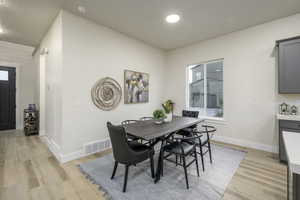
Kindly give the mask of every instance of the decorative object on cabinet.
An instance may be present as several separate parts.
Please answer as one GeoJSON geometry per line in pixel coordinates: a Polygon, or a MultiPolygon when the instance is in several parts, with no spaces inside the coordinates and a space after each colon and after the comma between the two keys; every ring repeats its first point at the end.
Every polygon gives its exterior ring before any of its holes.
{"type": "Polygon", "coordinates": [[[284,103],[280,104],[280,111],[279,109],[280,113],[280,114],[284,114],[284,115],[289,113],[288,110],[288,104],[284,103]]]}
{"type": "Polygon", "coordinates": [[[124,100],[125,104],[142,103],[147,103],[149,100],[149,74],[145,73],[132,71],[128,70],[124,70],[124,100]]]}
{"type": "Polygon", "coordinates": [[[24,112],[24,132],[26,136],[35,135],[37,135],[39,132],[39,112],[34,107],[34,110],[31,106],[30,109],[25,109],[24,112]]]}
{"type": "Polygon", "coordinates": [[[290,110],[290,114],[293,115],[297,115],[298,113],[298,107],[294,105],[292,106],[291,106],[290,110]]]}
{"type": "Polygon", "coordinates": [[[105,77],[96,82],[91,91],[91,95],[93,103],[100,109],[106,111],[112,110],[113,109],[117,107],[121,99],[122,93],[122,91],[121,87],[118,82],[113,79],[109,77],[105,77]]]}
{"type": "Polygon", "coordinates": [[[36,110],[36,105],[34,104],[29,104],[28,109],[32,110],[36,110]]]}

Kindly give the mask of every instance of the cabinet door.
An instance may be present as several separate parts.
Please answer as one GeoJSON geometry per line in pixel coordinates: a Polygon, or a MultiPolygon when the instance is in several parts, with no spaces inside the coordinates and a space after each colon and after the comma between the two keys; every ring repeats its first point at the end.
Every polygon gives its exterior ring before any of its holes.
{"type": "Polygon", "coordinates": [[[300,39],[294,39],[296,40],[292,40],[279,43],[279,73],[278,71],[279,79],[279,93],[300,93],[300,43],[300,39]]]}

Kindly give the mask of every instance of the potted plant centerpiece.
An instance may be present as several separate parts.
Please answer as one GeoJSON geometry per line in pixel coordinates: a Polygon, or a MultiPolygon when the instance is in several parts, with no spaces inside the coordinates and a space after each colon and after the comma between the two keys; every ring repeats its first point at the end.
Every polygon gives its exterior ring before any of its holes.
{"type": "Polygon", "coordinates": [[[166,102],[162,104],[162,108],[163,107],[166,114],[166,116],[165,121],[168,122],[172,121],[173,116],[173,112],[174,102],[170,101],[172,100],[167,100],[166,102]]]}
{"type": "Polygon", "coordinates": [[[158,109],[153,112],[153,116],[156,121],[155,123],[159,124],[163,123],[163,121],[166,117],[166,116],[163,110],[162,109],[158,109]]]}

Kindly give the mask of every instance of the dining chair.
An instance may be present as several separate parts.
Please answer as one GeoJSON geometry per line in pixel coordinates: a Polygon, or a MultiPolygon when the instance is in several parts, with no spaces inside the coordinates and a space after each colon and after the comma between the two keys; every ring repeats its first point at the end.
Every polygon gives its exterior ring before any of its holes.
{"type": "MultiPolygon", "coordinates": [[[[191,126],[187,128],[183,129],[176,133],[177,134],[183,136],[191,136],[191,132],[195,129],[197,128],[197,124],[192,126],[191,126]]],[[[185,117],[198,118],[199,114],[199,111],[195,111],[183,110],[182,112],[182,116],[185,117]]]]}
{"type": "Polygon", "coordinates": [[[210,140],[213,135],[216,131],[216,128],[213,126],[206,125],[202,125],[202,128],[204,128],[204,131],[193,130],[194,134],[203,135],[203,137],[199,137],[199,140],[196,140],[196,145],[199,149],[200,150],[196,152],[201,155],[202,167],[203,171],[205,171],[204,162],[204,158],[205,154],[209,153],[210,161],[211,165],[212,163],[212,155],[211,144],[210,140]],[[203,151],[203,148],[206,148],[206,151],[203,151]]]}
{"type": "MultiPolygon", "coordinates": [[[[122,121],[121,124],[123,126],[129,124],[136,123],[140,121],[138,120],[124,120],[126,121],[122,121]]],[[[128,140],[131,141],[136,141],[140,139],[136,137],[131,135],[127,135],[128,140]]]]}
{"type": "MultiPolygon", "coordinates": [[[[197,124],[195,125],[193,125],[189,127],[182,129],[176,132],[176,135],[179,135],[183,137],[187,137],[191,136],[193,131],[197,128],[197,124]]],[[[198,118],[199,114],[199,111],[195,111],[183,110],[182,112],[182,116],[185,117],[198,118]]],[[[182,158],[180,157],[179,156],[179,160],[180,164],[182,162],[182,158]]],[[[176,154],[176,164],[178,160],[178,157],[176,154]]],[[[172,135],[171,140],[173,140],[174,136],[173,137],[172,135]]]]}
{"type": "Polygon", "coordinates": [[[154,164],[153,159],[154,151],[153,147],[150,147],[146,145],[136,142],[131,142],[129,143],[127,139],[125,130],[123,126],[115,126],[110,123],[110,122],[107,122],[107,126],[109,133],[112,145],[114,160],[115,158],[115,162],[111,179],[113,179],[115,175],[119,163],[126,165],[125,166],[125,173],[123,187],[123,192],[126,192],[128,174],[129,168],[131,165],[135,165],[148,159],[150,159],[151,175],[153,179],[154,177],[154,164]]]}
{"type": "Polygon", "coordinates": [[[152,117],[141,117],[140,120],[141,121],[154,120],[154,118],[152,117]]]}
{"type": "Polygon", "coordinates": [[[197,155],[196,147],[196,143],[195,141],[200,139],[203,136],[200,134],[196,134],[188,137],[175,137],[173,138],[173,142],[165,144],[163,147],[162,152],[162,157],[160,165],[161,165],[161,173],[163,173],[163,161],[166,160],[176,164],[176,166],[179,165],[183,167],[185,175],[186,185],[187,189],[189,189],[189,186],[187,169],[191,164],[195,162],[196,164],[197,174],[199,178],[199,171],[197,155]],[[186,163],[186,157],[189,157],[187,156],[191,156],[194,158],[188,163],[186,163]],[[176,161],[169,159],[170,155],[175,155],[176,159],[176,161]],[[182,159],[183,163],[182,164],[177,162],[177,158],[178,156],[182,159]],[[164,154],[165,152],[168,153],[166,156],[164,154]]]}
{"type": "Polygon", "coordinates": [[[139,120],[125,120],[121,122],[121,125],[125,125],[139,122],[139,120]]]}

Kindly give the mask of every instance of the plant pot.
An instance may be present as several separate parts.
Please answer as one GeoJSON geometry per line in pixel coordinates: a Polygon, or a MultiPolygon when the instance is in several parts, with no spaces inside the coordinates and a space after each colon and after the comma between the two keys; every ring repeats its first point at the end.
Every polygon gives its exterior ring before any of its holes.
{"type": "Polygon", "coordinates": [[[171,122],[173,117],[172,113],[167,113],[169,114],[166,114],[165,122],[171,122]]]}

